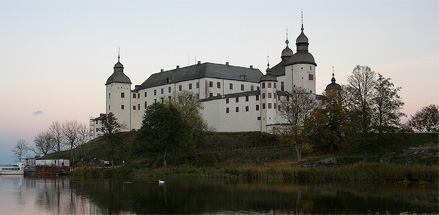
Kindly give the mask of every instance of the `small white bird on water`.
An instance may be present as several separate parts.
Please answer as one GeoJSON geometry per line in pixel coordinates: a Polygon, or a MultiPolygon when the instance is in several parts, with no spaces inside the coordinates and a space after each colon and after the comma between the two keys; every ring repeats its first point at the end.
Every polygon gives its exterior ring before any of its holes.
{"type": "Polygon", "coordinates": [[[159,185],[160,184],[164,184],[165,182],[166,181],[158,180],[159,185]]]}

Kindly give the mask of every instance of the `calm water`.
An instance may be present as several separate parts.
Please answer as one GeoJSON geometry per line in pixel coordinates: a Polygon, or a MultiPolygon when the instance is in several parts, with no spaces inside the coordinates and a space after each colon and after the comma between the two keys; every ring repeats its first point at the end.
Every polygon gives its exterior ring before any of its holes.
{"type": "Polygon", "coordinates": [[[283,214],[306,213],[358,214],[371,213],[438,213],[438,191],[436,187],[420,186],[413,187],[401,185],[328,184],[306,184],[308,185],[254,183],[220,180],[181,179],[167,180],[164,185],[159,185],[156,181],[140,180],[129,182],[121,180],[99,179],[88,179],[84,180],[69,178],[41,179],[19,176],[0,176],[0,214],[114,214],[123,213],[127,214],[176,213],[196,214],[203,213],[218,213],[222,214],[237,213],[278,213],[283,214]]]}

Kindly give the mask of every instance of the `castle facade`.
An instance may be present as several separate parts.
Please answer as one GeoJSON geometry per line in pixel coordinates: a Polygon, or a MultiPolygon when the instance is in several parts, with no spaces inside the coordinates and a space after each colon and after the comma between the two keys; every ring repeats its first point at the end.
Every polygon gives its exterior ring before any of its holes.
{"type": "MultiPolygon", "coordinates": [[[[199,62],[194,65],[174,69],[153,74],[140,85],[135,85],[134,90],[130,80],[124,72],[124,68],[120,61],[120,55],[118,61],[114,66],[114,72],[106,81],[106,114],[112,112],[121,125],[121,131],[127,131],[140,129],[144,114],[147,107],[152,104],[158,102],[164,103],[178,92],[187,91],[197,94],[204,107],[201,112],[210,127],[219,132],[236,132],[251,131],[274,132],[278,126],[285,125],[288,121],[282,117],[280,101],[284,99],[289,99],[290,95],[299,89],[306,91],[314,99],[318,101],[325,100],[325,96],[316,94],[316,63],[313,56],[308,50],[309,42],[302,25],[301,32],[296,41],[296,50],[295,54],[290,48],[288,38],[286,42],[286,48],[281,51],[281,61],[270,69],[268,65],[265,75],[257,68],[234,66],[229,64],[203,63],[199,62]]],[[[93,139],[101,134],[99,130],[100,126],[99,117],[90,119],[90,135],[93,139]]],[[[328,87],[339,87],[334,78],[328,87]]]]}

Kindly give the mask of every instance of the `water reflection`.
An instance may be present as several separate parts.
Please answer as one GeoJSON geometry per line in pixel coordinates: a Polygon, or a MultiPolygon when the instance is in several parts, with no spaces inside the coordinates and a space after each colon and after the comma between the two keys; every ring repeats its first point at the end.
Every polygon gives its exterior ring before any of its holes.
{"type": "Polygon", "coordinates": [[[437,187],[414,187],[399,185],[375,185],[345,184],[309,185],[252,183],[222,180],[209,180],[191,179],[167,180],[165,184],[159,185],[157,181],[139,180],[131,181],[104,179],[83,179],[63,178],[45,179],[31,178],[20,176],[0,176],[0,203],[1,213],[14,214],[115,214],[186,213],[192,214],[205,213],[282,213],[296,214],[311,213],[359,214],[370,213],[398,213],[402,212],[429,213],[438,212],[438,204],[437,187]]]}

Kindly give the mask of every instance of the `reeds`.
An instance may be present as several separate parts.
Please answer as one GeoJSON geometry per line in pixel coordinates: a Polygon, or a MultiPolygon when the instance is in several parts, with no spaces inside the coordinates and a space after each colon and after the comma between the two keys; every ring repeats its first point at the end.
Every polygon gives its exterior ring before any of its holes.
{"type": "Polygon", "coordinates": [[[268,182],[272,181],[281,182],[328,182],[332,181],[347,182],[364,182],[405,183],[416,182],[438,184],[438,166],[407,166],[376,163],[369,164],[357,163],[357,164],[338,167],[270,167],[253,166],[232,168],[198,168],[189,166],[185,166],[147,170],[136,170],[135,177],[197,177],[242,179],[250,181],[257,181],[268,182]]]}

